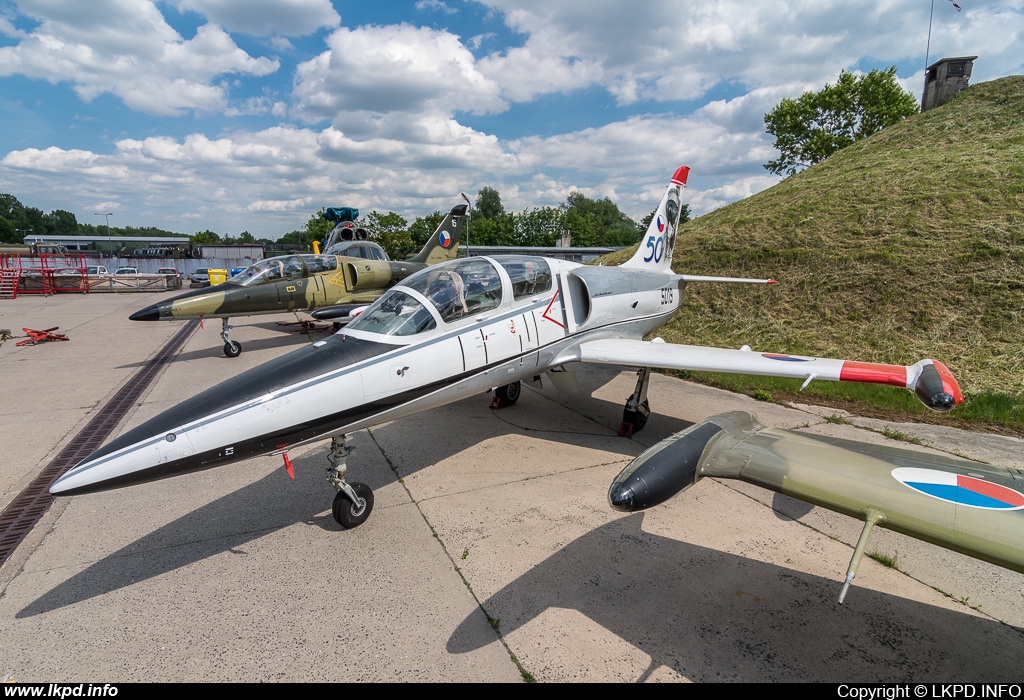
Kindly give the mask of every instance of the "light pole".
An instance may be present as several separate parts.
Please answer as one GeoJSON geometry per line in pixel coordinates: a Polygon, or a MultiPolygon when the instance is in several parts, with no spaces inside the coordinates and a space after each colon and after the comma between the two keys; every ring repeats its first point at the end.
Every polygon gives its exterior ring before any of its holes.
{"type": "Polygon", "coordinates": [[[460,194],[462,198],[467,204],[466,227],[466,258],[470,257],[469,230],[469,224],[470,222],[472,205],[467,195],[464,192],[460,194]]]}
{"type": "MultiPolygon", "coordinates": [[[[94,213],[95,215],[100,216],[104,216],[106,221],[106,230],[108,238],[108,254],[110,254],[112,247],[110,234],[109,227],[109,216],[113,215],[113,213],[94,213]]],[[[113,258],[112,254],[108,256],[113,258]]]]}

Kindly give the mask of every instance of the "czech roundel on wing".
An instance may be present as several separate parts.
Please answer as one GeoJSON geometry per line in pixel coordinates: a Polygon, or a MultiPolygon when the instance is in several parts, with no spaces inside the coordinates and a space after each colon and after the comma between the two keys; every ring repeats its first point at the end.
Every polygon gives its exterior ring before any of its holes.
{"type": "Polygon", "coordinates": [[[767,353],[762,353],[762,357],[773,360],[789,362],[811,362],[816,358],[811,358],[792,356],[783,354],[767,353]]]}
{"type": "Polygon", "coordinates": [[[1024,509],[1024,494],[1004,486],[969,476],[937,470],[904,467],[892,470],[892,475],[896,480],[912,489],[934,498],[964,506],[994,510],[1017,510],[1024,509]]]}
{"type": "Polygon", "coordinates": [[[442,248],[447,248],[450,246],[452,239],[451,235],[446,231],[442,231],[439,235],[439,241],[442,248]]]}

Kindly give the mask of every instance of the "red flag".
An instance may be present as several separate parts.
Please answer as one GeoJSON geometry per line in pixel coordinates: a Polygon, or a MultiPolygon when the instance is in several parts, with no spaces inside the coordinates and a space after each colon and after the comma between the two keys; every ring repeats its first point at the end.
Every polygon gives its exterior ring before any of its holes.
{"type": "Polygon", "coordinates": [[[961,6],[954,0],[950,0],[951,3],[956,9],[959,13],[962,9],[961,6]]]}

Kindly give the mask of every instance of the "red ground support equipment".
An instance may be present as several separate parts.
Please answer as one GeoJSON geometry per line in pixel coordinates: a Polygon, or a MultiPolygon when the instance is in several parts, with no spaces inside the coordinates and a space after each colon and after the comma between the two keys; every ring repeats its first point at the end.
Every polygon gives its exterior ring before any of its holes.
{"type": "Polygon", "coordinates": [[[5,266],[6,260],[0,261],[0,299],[13,299],[17,298],[18,290],[21,274],[19,268],[10,268],[5,266]]]}
{"type": "Polygon", "coordinates": [[[28,339],[16,343],[16,346],[30,345],[34,345],[40,342],[59,341],[68,341],[69,339],[66,335],[52,333],[60,327],[54,327],[44,330],[36,330],[28,328],[21,329],[29,336],[28,339]]]}
{"type": "Polygon", "coordinates": [[[41,294],[49,296],[57,292],[88,292],[88,283],[87,262],[83,254],[43,254],[37,255],[5,254],[0,256],[0,298],[14,298],[19,294],[41,294]],[[12,277],[14,287],[10,297],[3,294],[12,277]]]}

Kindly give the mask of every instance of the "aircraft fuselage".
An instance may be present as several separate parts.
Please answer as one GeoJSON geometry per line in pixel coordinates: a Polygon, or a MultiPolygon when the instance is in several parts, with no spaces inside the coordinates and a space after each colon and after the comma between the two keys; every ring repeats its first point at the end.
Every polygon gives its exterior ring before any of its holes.
{"type": "MultiPolygon", "coordinates": [[[[500,277],[500,304],[446,322],[431,308],[433,328],[413,335],[383,335],[358,329],[346,330],[239,375],[188,400],[124,434],[67,473],[54,485],[53,493],[70,494],[92,492],[215,467],[265,454],[285,452],[296,446],[368,427],[544,374],[549,370],[580,359],[579,343],[602,338],[640,338],[664,324],[678,308],[683,290],[671,276],[657,272],[586,266],[559,260],[543,259],[551,271],[549,288],[535,295],[516,287],[500,258],[486,259],[500,277]]],[[[401,284],[393,289],[414,298],[401,284]]]]}

